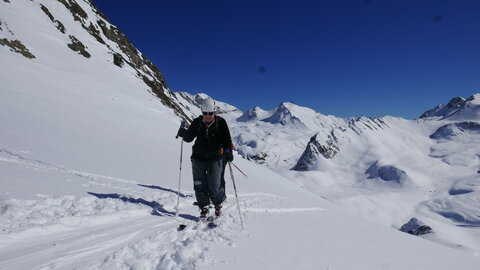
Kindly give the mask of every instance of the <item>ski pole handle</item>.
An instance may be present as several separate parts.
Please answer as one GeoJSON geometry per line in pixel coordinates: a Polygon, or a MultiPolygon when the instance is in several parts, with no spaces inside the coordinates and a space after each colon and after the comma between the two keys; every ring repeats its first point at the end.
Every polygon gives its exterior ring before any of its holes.
{"type": "Polygon", "coordinates": [[[180,132],[181,129],[185,129],[186,127],[186,122],[185,121],[181,121],[181,125],[179,129],[179,131],[176,136],[175,138],[178,139],[180,132]]]}

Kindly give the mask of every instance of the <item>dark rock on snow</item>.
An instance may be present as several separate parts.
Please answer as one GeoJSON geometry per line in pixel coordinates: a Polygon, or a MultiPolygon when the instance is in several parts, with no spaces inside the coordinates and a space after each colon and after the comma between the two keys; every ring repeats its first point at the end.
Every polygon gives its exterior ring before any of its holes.
{"type": "Polygon", "coordinates": [[[434,232],[433,231],[431,227],[426,225],[422,222],[416,218],[412,217],[409,222],[403,225],[400,229],[400,231],[408,233],[416,236],[423,235],[430,233],[434,232]]]}

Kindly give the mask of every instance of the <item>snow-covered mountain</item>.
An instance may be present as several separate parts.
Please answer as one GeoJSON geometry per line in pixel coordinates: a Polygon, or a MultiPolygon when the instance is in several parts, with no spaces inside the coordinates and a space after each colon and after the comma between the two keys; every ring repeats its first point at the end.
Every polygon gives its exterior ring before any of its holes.
{"type": "Polygon", "coordinates": [[[242,122],[256,121],[268,118],[275,112],[273,111],[266,111],[261,108],[257,106],[249,110],[244,113],[238,119],[237,117],[237,121],[242,122]]]}
{"type": "Polygon", "coordinates": [[[422,114],[419,118],[435,118],[433,117],[444,119],[448,118],[454,120],[476,120],[480,119],[480,94],[475,94],[466,99],[462,97],[456,97],[450,100],[450,102],[446,105],[442,104],[438,105],[422,114]]]}
{"type": "MultiPolygon", "coordinates": [[[[193,119],[201,115],[202,113],[200,107],[201,101],[209,96],[203,93],[199,93],[194,95],[187,92],[175,92],[179,105],[185,110],[183,111],[187,114],[193,119]]],[[[228,120],[233,120],[239,117],[243,113],[239,109],[229,104],[216,100],[217,111],[217,115],[218,114],[224,117],[228,120]]]]}
{"type": "Polygon", "coordinates": [[[477,269],[480,262],[478,255],[477,208],[478,177],[471,171],[477,165],[475,124],[457,124],[439,119],[411,121],[388,117],[380,119],[361,118],[348,120],[318,114],[309,109],[287,103],[270,113],[257,112],[258,121],[234,121],[243,115],[231,105],[218,103],[223,115],[227,118],[240,150],[267,154],[266,164],[279,170],[281,164],[286,169],[280,174],[235,155],[235,164],[248,174],[247,180],[234,171],[245,229],[241,229],[231,181],[227,181],[228,198],[219,228],[210,230],[194,221],[198,212],[193,203],[193,185],[191,180],[190,145],[184,145],[180,193],[176,192],[179,176],[181,143],[174,138],[181,119],[191,119],[199,114],[198,106],[189,105],[198,98],[192,95],[170,92],[160,72],[87,0],[2,0],[0,4],[0,125],[0,269],[329,269],[477,269]],[[305,171],[290,171],[315,133],[320,145],[333,131],[338,141],[336,155],[319,156],[305,171]],[[390,227],[391,222],[404,223],[410,220],[404,231],[426,232],[429,225],[434,233],[427,235],[443,245],[407,234],[390,227]],[[425,214],[411,220],[410,206],[425,214]],[[174,217],[177,194],[180,198],[180,216],[174,217]],[[355,216],[344,209],[360,213],[370,221],[355,216]],[[187,223],[185,231],[176,231],[179,223],[187,223]],[[416,203],[423,196],[423,203],[416,203]],[[464,218],[470,223],[458,221],[464,218]]]}
{"type": "Polygon", "coordinates": [[[419,219],[432,228],[433,232],[423,237],[451,246],[466,250],[476,254],[480,246],[480,236],[477,229],[480,224],[480,193],[478,188],[480,179],[480,120],[479,94],[475,94],[467,99],[455,98],[446,106],[437,108],[435,112],[416,120],[408,120],[391,117],[385,117],[378,119],[365,119],[355,122],[351,120],[348,126],[335,129],[325,138],[312,137],[294,169],[309,171],[305,172],[286,171],[282,174],[294,180],[302,186],[363,217],[394,228],[399,228],[411,218],[419,219]]]}
{"type": "Polygon", "coordinates": [[[254,160],[259,163],[267,165],[270,169],[279,170],[289,169],[294,166],[305,147],[306,142],[316,134],[320,134],[317,136],[328,136],[331,130],[338,128],[346,124],[346,120],[332,116],[326,116],[316,112],[309,108],[304,107],[288,102],[283,102],[275,109],[270,111],[266,111],[256,107],[248,111],[231,123],[234,142],[239,153],[244,157],[250,160],[254,160]]]}
{"type": "MultiPolygon", "coordinates": [[[[74,81],[78,71],[91,74],[91,83],[98,82],[95,86],[100,89],[105,88],[112,79],[123,80],[126,88],[147,90],[159,98],[162,103],[173,110],[179,116],[186,117],[178,106],[173,93],[168,89],[164,77],[155,65],[133,45],[121,31],[109,22],[108,18],[89,1],[72,1],[68,0],[48,1],[2,1],[2,16],[0,20],[0,46],[24,57],[23,62],[28,61],[30,66],[37,65],[44,68],[55,67],[64,72],[51,74],[52,77],[68,79],[70,75],[74,81]]],[[[48,83],[47,78],[35,81],[36,77],[25,77],[29,74],[22,70],[23,78],[40,83],[39,88],[48,83]]],[[[6,63],[12,62],[15,54],[6,54],[1,62],[6,63]]],[[[86,84],[83,88],[90,86],[86,84]]]]}

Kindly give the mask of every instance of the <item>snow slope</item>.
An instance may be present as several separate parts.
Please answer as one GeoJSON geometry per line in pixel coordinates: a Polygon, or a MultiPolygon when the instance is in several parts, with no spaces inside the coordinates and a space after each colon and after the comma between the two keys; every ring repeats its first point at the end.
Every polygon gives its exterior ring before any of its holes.
{"type": "MultiPolygon", "coordinates": [[[[231,182],[227,182],[228,201],[218,228],[212,230],[194,222],[198,212],[193,203],[189,144],[184,145],[182,182],[180,195],[180,216],[174,219],[181,143],[173,138],[181,120],[176,109],[158,98],[138,75],[137,70],[126,65],[122,68],[112,64],[108,47],[94,42],[62,3],[55,1],[0,1],[2,37],[10,30],[36,57],[31,59],[0,45],[0,59],[7,65],[0,65],[0,184],[0,269],[301,269],[478,269],[479,258],[471,254],[403,233],[351,215],[335,205],[263,166],[245,160],[236,155],[235,163],[249,175],[246,180],[234,169],[245,228],[241,228],[231,182]],[[41,8],[40,3],[45,4],[54,17],[86,45],[91,58],[87,58],[68,48],[62,35],[41,8]],[[187,228],[179,233],[176,229],[179,223],[187,223],[187,228]]],[[[90,19],[97,16],[88,2],[71,0],[86,10],[90,19]]],[[[453,193],[462,193],[471,184],[467,182],[457,182],[453,193]]]]}

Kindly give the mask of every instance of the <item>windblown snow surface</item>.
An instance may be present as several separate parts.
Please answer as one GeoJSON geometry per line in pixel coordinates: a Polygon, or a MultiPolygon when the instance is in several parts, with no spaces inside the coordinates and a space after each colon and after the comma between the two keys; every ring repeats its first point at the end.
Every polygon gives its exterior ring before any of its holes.
{"type": "MultiPolygon", "coordinates": [[[[344,211],[343,207],[326,200],[306,186],[302,186],[263,166],[235,156],[235,164],[248,174],[247,179],[233,168],[238,191],[238,198],[244,225],[242,230],[231,179],[227,178],[227,201],[218,228],[210,229],[194,221],[198,213],[194,203],[189,157],[192,151],[189,144],[184,145],[180,192],[176,192],[179,176],[181,142],[174,138],[181,119],[151,94],[136,73],[127,66],[120,68],[112,64],[107,50],[82,31],[63,6],[55,1],[0,0],[1,37],[18,38],[36,58],[30,59],[0,45],[1,73],[0,98],[0,269],[357,269],[479,269],[480,259],[471,252],[410,235],[344,211]],[[91,55],[88,59],[69,49],[64,38],[40,9],[39,3],[45,4],[68,31],[78,31],[75,35],[87,45],[91,55]],[[180,199],[179,218],[174,217],[178,195],[180,199]],[[177,231],[178,224],[187,224],[186,230],[177,231]]],[[[476,188],[474,175],[460,179],[449,192],[461,196],[476,188]]],[[[350,181],[320,168],[311,174],[323,174],[329,183],[350,181]]],[[[447,203],[441,198],[424,205],[428,208],[440,208],[447,203]]],[[[77,1],[79,5],[92,17],[96,16],[87,2],[77,1]]],[[[433,151],[421,141],[415,143],[421,151],[433,151]]],[[[440,156],[451,148],[434,148],[440,156]]],[[[346,158],[364,163],[361,157],[350,156],[346,158]]],[[[453,203],[469,205],[469,201],[458,200],[453,203]]],[[[472,236],[471,247],[480,241],[472,236]]],[[[388,161],[380,161],[379,166],[389,165],[388,161]]],[[[466,172],[458,169],[459,175],[465,176],[466,172]]],[[[436,174],[441,177],[445,167],[436,174]]],[[[365,188],[365,200],[370,192],[365,188]]]]}

